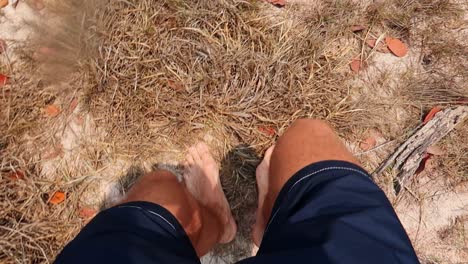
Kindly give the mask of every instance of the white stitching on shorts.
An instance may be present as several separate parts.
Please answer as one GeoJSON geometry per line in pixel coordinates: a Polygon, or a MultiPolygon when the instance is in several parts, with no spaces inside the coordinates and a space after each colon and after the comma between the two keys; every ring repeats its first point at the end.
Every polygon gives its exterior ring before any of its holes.
{"type": "MultiPolygon", "coordinates": [[[[310,177],[318,173],[328,170],[344,170],[351,171],[359,173],[367,178],[371,178],[369,176],[361,171],[355,169],[344,167],[327,167],[329,168],[324,168],[317,171],[309,174],[296,181],[291,187],[288,192],[289,194],[295,186],[299,183],[305,179],[310,177]]],[[[267,232],[270,225],[273,221],[277,214],[281,208],[281,206],[280,206],[273,215],[268,224],[266,228],[264,233],[266,233],[267,232]]]]}
{"type": "Polygon", "coordinates": [[[155,212],[150,210],[146,210],[140,207],[136,206],[133,206],[126,205],[122,206],[118,206],[118,208],[134,208],[149,212],[150,213],[159,217],[172,227],[175,231],[176,229],[173,224],[172,224],[165,218],[159,214],[155,212]]]}
{"type": "Polygon", "coordinates": [[[296,185],[297,184],[303,180],[312,176],[323,171],[332,169],[341,170],[345,170],[357,172],[363,175],[367,178],[369,178],[369,176],[361,171],[355,169],[343,167],[328,167],[330,168],[325,168],[313,173],[307,175],[303,177],[294,183],[293,185],[288,192],[289,193],[296,185]]]}

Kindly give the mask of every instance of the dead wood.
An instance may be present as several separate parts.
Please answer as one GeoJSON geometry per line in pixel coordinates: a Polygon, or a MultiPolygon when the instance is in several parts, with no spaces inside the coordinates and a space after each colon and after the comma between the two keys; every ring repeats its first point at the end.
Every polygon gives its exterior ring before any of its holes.
{"type": "Polygon", "coordinates": [[[399,172],[396,180],[401,187],[414,175],[420,164],[425,154],[428,147],[436,143],[440,140],[465,119],[468,114],[468,106],[460,106],[456,108],[444,110],[436,114],[435,117],[426,124],[419,127],[416,132],[399,147],[397,149],[379,168],[374,171],[373,176],[379,175],[391,165],[394,164],[392,169],[399,172]]]}

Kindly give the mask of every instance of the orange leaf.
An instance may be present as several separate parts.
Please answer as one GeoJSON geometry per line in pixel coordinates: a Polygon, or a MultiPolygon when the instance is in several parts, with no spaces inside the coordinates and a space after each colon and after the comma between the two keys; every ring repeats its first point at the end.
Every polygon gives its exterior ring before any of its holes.
{"type": "Polygon", "coordinates": [[[7,43],[2,39],[0,39],[0,55],[5,52],[7,51],[7,43]]]}
{"type": "Polygon", "coordinates": [[[376,47],[375,50],[376,50],[383,53],[389,53],[390,51],[386,45],[382,42],[381,41],[377,44],[377,39],[368,39],[367,41],[366,39],[366,43],[370,48],[374,49],[374,47],[376,47]],[[375,46],[377,45],[377,47],[375,46]]]}
{"type": "Polygon", "coordinates": [[[404,43],[400,40],[395,38],[387,37],[386,36],[385,41],[390,51],[395,55],[399,57],[403,57],[407,54],[408,50],[408,49],[404,43]]]}
{"type": "Polygon", "coordinates": [[[366,68],[367,66],[367,64],[359,59],[357,58],[356,58],[351,61],[350,66],[351,70],[356,73],[366,68]]]}
{"type": "Polygon", "coordinates": [[[258,127],[258,130],[264,134],[268,136],[274,136],[276,132],[274,128],[267,126],[260,126],[262,127],[258,127]]]}
{"type": "Polygon", "coordinates": [[[93,208],[86,207],[82,207],[79,211],[79,216],[84,219],[88,219],[93,217],[97,214],[97,210],[93,208]]]}
{"type": "Polygon", "coordinates": [[[363,25],[354,25],[350,27],[351,31],[354,32],[358,32],[366,29],[367,27],[363,25]]]}
{"type": "Polygon", "coordinates": [[[58,191],[56,191],[51,197],[49,201],[50,204],[56,205],[61,203],[65,200],[66,196],[64,192],[58,191]]]}
{"type": "Polygon", "coordinates": [[[361,68],[361,61],[358,59],[353,59],[350,64],[350,67],[352,71],[358,73],[361,68]]]}
{"type": "Polygon", "coordinates": [[[367,151],[375,147],[377,143],[376,138],[371,136],[362,141],[359,146],[362,150],[367,151]]]}
{"type": "Polygon", "coordinates": [[[13,172],[12,172],[8,175],[8,179],[9,178],[12,180],[24,180],[25,177],[24,172],[20,171],[22,170],[17,170],[13,172]]]}
{"type": "Polygon", "coordinates": [[[9,2],[8,0],[0,0],[0,8],[3,8],[7,6],[9,2]]]}
{"type": "Polygon", "coordinates": [[[416,174],[418,174],[425,170],[427,164],[429,160],[434,155],[426,153],[422,160],[421,160],[420,164],[415,173],[416,174]]]}
{"type": "Polygon", "coordinates": [[[427,124],[430,120],[434,118],[436,114],[442,110],[439,106],[435,106],[437,107],[432,108],[425,117],[423,121],[423,124],[427,124]]]}
{"type": "Polygon", "coordinates": [[[8,84],[9,80],[10,79],[6,76],[2,74],[0,74],[0,87],[5,85],[8,84]]]}
{"type": "Polygon", "coordinates": [[[51,117],[55,117],[59,115],[60,113],[60,109],[55,105],[49,105],[44,109],[47,116],[51,117]]]}

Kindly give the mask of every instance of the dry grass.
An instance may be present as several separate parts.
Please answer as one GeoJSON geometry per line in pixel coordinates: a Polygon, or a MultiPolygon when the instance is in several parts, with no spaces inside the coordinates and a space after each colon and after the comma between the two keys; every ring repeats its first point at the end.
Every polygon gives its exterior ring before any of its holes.
{"type": "Polygon", "coordinates": [[[84,222],[76,216],[78,198],[84,187],[79,188],[74,184],[58,184],[38,179],[34,172],[26,171],[26,180],[12,180],[7,173],[1,173],[0,184],[2,190],[0,197],[1,216],[0,221],[0,258],[3,263],[52,263],[58,249],[62,247],[64,242],[71,240],[84,222]],[[50,194],[58,190],[66,191],[68,202],[52,207],[47,203],[50,194]]]}
{"type": "MultiPolygon", "coordinates": [[[[352,108],[362,110],[354,113],[350,117],[353,122],[351,141],[362,139],[368,129],[377,129],[389,140],[394,140],[398,142],[405,139],[420,122],[428,111],[435,106],[449,107],[455,105],[466,104],[468,96],[466,85],[468,74],[468,59],[465,55],[468,51],[468,45],[466,41],[467,31],[462,27],[468,22],[465,15],[468,10],[467,3],[442,0],[404,1],[383,1],[369,6],[367,15],[367,19],[372,27],[360,36],[362,41],[372,37],[377,38],[384,34],[399,37],[411,47],[410,59],[400,65],[375,68],[361,75],[358,82],[351,85],[355,99],[352,108]]],[[[367,59],[371,67],[381,64],[383,57],[367,47],[363,47],[361,58],[367,59]]]]}
{"type": "MultiPolygon", "coordinates": [[[[357,4],[352,1],[325,1],[307,8],[297,5],[283,10],[274,8],[262,2],[233,0],[195,1],[168,0],[112,1],[89,1],[67,0],[49,8],[52,16],[59,16],[62,22],[34,26],[38,36],[24,46],[23,64],[13,66],[14,83],[1,93],[1,126],[7,128],[0,131],[1,185],[0,260],[9,263],[44,263],[53,259],[57,252],[77,232],[82,221],[78,219],[76,209],[80,207],[80,196],[94,181],[86,175],[101,170],[116,156],[125,157],[133,163],[157,162],[169,152],[174,160],[181,156],[186,146],[209,135],[211,144],[221,165],[223,185],[240,226],[240,235],[236,242],[216,251],[221,256],[234,251],[236,259],[249,254],[250,226],[256,203],[254,170],[262,153],[293,120],[303,117],[325,118],[349,139],[363,128],[377,128],[393,139],[402,135],[400,126],[410,130],[418,120],[420,113],[433,103],[452,104],[466,96],[466,88],[460,86],[466,79],[466,60],[460,57],[466,52],[466,45],[455,37],[447,39],[440,34],[446,24],[437,22],[451,17],[454,25],[460,21],[460,7],[446,0],[402,1],[384,1],[377,5],[357,4]],[[357,76],[350,73],[348,64],[351,58],[358,56],[371,60],[374,52],[361,45],[368,36],[380,36],[383,32],[398,36],[427,54],[421,60],[427,69],[424,73],[411,69],[402,73],[400,85],[392,86],[386,98],[352,96],[353,91],[363,92],[361,87],[354,87],[357,76]],[[45,177],[42,169],[43,155],[37,153],[60,143],[56,133],[65,129],[72,114],[66,110],[74,98],[80,98],[81,114],[90,113],[103,134],[98,143],[83,142],[74,164],[64,163],[54,179],[45,177]],[[386,111],[400,105],[409,114],[396,126],[385,121],[386,111]],[[67,203],[56,206],[47,205],[47,194],[56,190],[68,191],[67,203]],[[52,102],[65,110],[58,119],[45,119],[41,109],[52,102]],[[8,176],[14,170],[26,171],[27,181],[11,181],[8,176]],[[356,34],[348,29],[355,24],[369,24],[368,30],[356,34]],[[48,47],[54,55],[37,53],[38,47],[48,47]],[[450,40],[452,49],[445,49],[441,39],[450,40]],[[447,67],[457,64],[456,71],[447,71],[447,67]],[[455,78],[458,85],[448,85],[455,78]],[[430,27],[441,31],[427,32],[430,27]]],[[[383,71],[374,85],[377,90],[394,81],[394,77],[383,71]]],[[[453,166],[461,169],[463,161],[453,166]]]]}
{"type": "Polygon", "coordinates": [[[438,144],[444,148],[444,154],[439,161],[437,165],[441,172],[447,175],[447,181],[449,181],[454,188],[464,183],[468,182],[468,122],[465,122],[456,128],[453,132],[448,135],[438,144]]]}
{"type": "Polygon", "coordinates": [[[274,136],[263,133],[262,128],[273,128],[278,134],[296,118],[309,117],[327,119],[336,124],[346,124],[345,114],[348,109],[344,99],[349,95],[343,80],[348,77],[348,62],[353,55],[347,43],[354,35],[347,29],[359,19],[358,11],[352,11],[350,2],[336,3],[330,2],[320,7],[320,12],[301,13],[301,19],[296,19],[289,13],[282,13],[262,3],[239,1],[161,1],[156,4],[151,1],[121,2],[106,7],[106,30],[96,63],[97,83],[88,93],[91,111],[99,120],[99,126],[105,127],[118,152],[125,153],[141,160],[150,159],[159,153],[171,150],[182,152],[201,135],[210,133],[220,142],[217,147],[222,167],[224,186],[236,219],[241,224],[240,233],[234,244],[226,247],[234,250],[220,250],[219,254],[236,252],[236,258],[250,254],[250,227],[256,204],[254,173],[262,151],[274,142],[274,136]]]}
{"type": "Polygon", "coordinates": [[[346,29],[358,15],[352,12],[346,16],[341,15],[347,7],[330,4],[323,7],[320,13],[309,15],[302,20],[292,19],[273,10],[271,14],[260,10],[258,4],[241,1],[193,1],[189,4],[182,1],[163,1],[156,4],[147,0],[133,3],[120,2],[107,7],[107,28],[96,65],[98,83],[89,91],[90,111],[99,113],[101,125],[105,126],[113,141],[118,142],[121,149],[143,157],[152,155],[167,145],[184,148],[199,131],[226,129],[228,146],[247,143],[260,151],[272,143],[272,138],[263,134],[258,128],[267,126],[279,130],[284,129],[294,118],[311,117],[339,120],[347,109],[345,104],[340,103],[347,95],[347,88],[343,85],[344,71],[351,55],[347,46],[340,46],[341,39],[352,36],[346,29]]]}
{"type": "Polygon", "coordinates": [[[422,64],[422,70],[413,73],[408,75],[403,79],[403,83],[406,87],[405,94],[408,99],[416,104],[420,104],[425,110],[429,107],[439,104],[445,106],[457,104],[466,104],[468,97],[468,90],[466,86],[468,79],[468,59],[466,55],[468,52],[468,44],[466,40],[468,33],[466,29],[462,29],[460,25],[466,25],[468,21],[466,17],[466,12],[468,12],[468,4],[461,2],[457,4],[451,4],[451,2],[446,0],[440,0],[430,5],[430,0],[416,9],[417,14],[415,23],[419,22],[419,26],[412,32],[411,40],[420,52],[420,57],[418,61],[422,64]]]}

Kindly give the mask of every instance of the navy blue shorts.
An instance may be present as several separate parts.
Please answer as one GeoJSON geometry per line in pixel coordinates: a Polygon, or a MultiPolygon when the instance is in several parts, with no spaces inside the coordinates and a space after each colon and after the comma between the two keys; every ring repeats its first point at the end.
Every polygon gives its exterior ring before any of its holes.
{"type": "MultiPolygon", "coordinates": [[[[325,161],[312,164],[299,171],[285,184],[276,201],[257,256],[241,261],[241,263],[377,263],[419,263],[410,241],[387,198],[380,188],[372,181],[368,173],[361,168],[351,163],[339,161],[325,161]]],[[[56,263],[142,263],[200,263],[196,253],[182,227],[171,213],[159,205],[146,202],[133,202],[114,207],[99,213],[63,250],[56,259],[56,263]]]]}

